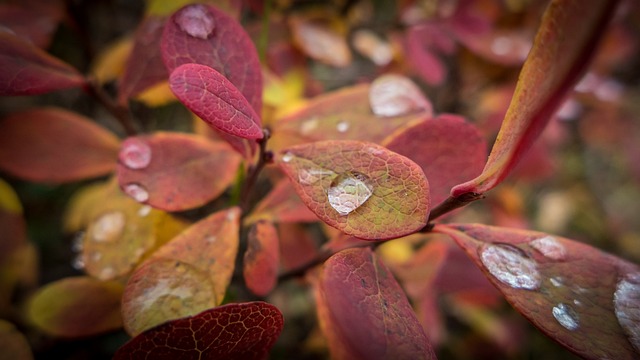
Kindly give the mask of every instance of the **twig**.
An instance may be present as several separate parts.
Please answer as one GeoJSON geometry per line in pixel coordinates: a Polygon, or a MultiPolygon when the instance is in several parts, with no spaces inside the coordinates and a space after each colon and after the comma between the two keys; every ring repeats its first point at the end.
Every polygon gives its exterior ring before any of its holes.
{"type": "Polygon", "coordinates": [[[486,198],[484,194],[469,192],[456,197],[450,196],[444,201],[431,210],[427,223],[426,227],[420,232],[426,232],[430,231],[433,226],[431,222],[440,217],[456,209],[467,205],[472,202],[486,198]]]}
{"type": "Polygon", "coordinates": [[[269,151],[266,150],[267,143],[270,136],[270,131],[267,129],[263,129],[263,138],[258,140],[259,148],[259,156],[258,161],[255,165],[250,167],[249,172],[241,192],[240,205],[243,214],[245,214],[249,209],[252,191],[262,170],[266,164],[273,162],[273,154],[269,151]]]}

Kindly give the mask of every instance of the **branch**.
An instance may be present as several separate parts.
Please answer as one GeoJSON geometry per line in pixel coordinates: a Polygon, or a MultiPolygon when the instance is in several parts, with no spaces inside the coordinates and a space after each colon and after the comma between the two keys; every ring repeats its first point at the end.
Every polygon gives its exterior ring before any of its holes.
{"type": "Polygon", "coordinates": [[[254,186],[257,181],[258,177],[265,165],[273,161],[273,154],[269,151],[266,150],[267,143],[270,136],[270,131],[266,128],[262,130],[264,135],[262,139],[257,140],[259,147],[259,156],[257,164],[249,168],[249,173],[242,189],[240,201],[240,206],[243,214],[245,214],[249,209],[252,192],[254,186]]]}
{"type": "Polygon", "coordinates": [[[486,198],[484,194],[478,193],[469,192],[456,197],[450,196],[444,201],[434,208],[431,211],[427,222],[428,224],[423,230],[430,226],[429,224],[434,220],[456,209],[467,205],[472,202],[486,198]]]}

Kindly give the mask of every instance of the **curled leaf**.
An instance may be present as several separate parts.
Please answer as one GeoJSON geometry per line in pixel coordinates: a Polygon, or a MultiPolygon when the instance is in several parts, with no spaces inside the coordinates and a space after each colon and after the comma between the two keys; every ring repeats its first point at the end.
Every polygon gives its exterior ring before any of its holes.
{"type": "Polygon", "coordinates": [[[369,240],[399,237],[413,232],[425,226],[429,211],[429,185],[420,167],[408,159],[385,148],[375,144],[356,141],[325,141],[301,145],[287,149],[279,159],[278,164],[289,177],[302,200],[319,218],[328,224],[348,234],[369,240]]]}

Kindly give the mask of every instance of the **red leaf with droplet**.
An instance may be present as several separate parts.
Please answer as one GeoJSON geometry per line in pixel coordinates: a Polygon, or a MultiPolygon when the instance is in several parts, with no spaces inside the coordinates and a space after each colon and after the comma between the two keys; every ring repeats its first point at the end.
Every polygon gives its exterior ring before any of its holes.
{"type": "Polygon", "coordinates": [[[638,335],[640,299],[640,267],[587,245],[571,240],[538,232],[472,224],[436,225],[436,231],[448,234],[466,251],[469,256],[514,307],[545,333],[580,356],[592,359],[636,359],[640,353],[640,339],[638,335]]]}
{"type": "Polygon", "coordinates": [[[322,329],[328,340],[332,358],[337,359],[436,359],[435,354],[403,291],[388,269],[368,247],[364,249],[350,249],[337,253],[325,262],[321,277],[316,288],[316,300],[318,304],[318,313],[322,329]]]}
{"type": "Polygon", "coordinates": [[[34,95],[81,86],[85,85],[85,78],[72,66],[52,56],[21,38],[5,31],[0,31],[0,75],[0,96],[27,95],[34,95]]]}
{"type": "Polygon", "coordinates": [[[31,300],[28,307],[28,315],[32,322],[49,334],[62,337],[80,337],[94,335],[120,328],[122,324],[122,319],[120,315],[120,298],[122,294],[123,285],[115,281],[104,282],[88,277],[72,277],[59,280],[49,284],[38,291],[31,300]]]}
{"type": "Polygon", "coordinates": [[[160,46],[165,18],[156,16],[148,16],[139,26],[135,35],[133,48],[129,57],[122,77],[119,82],[118,95],[118,102],[125,103],[129,98],[134,97],[150,87],[168,78],[168,72],[161,58],[160,46]]]}
{"type": "Polygon", "coordinates": [[[344,141],[327,141],[305,144],[287,149],[278,160],[279,165],[291,180],[296,191],[306,205],[324,222],[350,235],[371,240],[394,238],[415,232],[425,226],[429,211],[429,186],[426,178],[419,166],[407,158],[376,144],[346,140],[344,141]]]}
{"type": "Polygon", "coordinates": [[[241,157],[224,143],[214,143],[199,136],[175,133],[158,133],[150,136],[131,137],[123,142],[119,155],[120,161],[117,168],[118,181],[124,192],[140,202],[168,211],[184,210],[200,206],[220,195],[233,182],[241,157]]]}
{"type": "Polygon", "coordinates": [[[480,174],[486,160],[487,144],[477,128],[472,124],[466,122],[464,118],[454,115],[441,115],[436,118],[410,127],[401,132],[390,137],[382,144],[390,150],[406,156],[420,165],[429,181],[432,203],[438,204],[447,198],[452,186],[480,174]]]}
{"type": "Polygon", "coordinates": [[[259,221],[252,226],[248,235],[247,245],[247,249],[244,255],[243,270],[244,279],[249,290],[259,296],[266,296],[276,285],[279,262],[279,243],[277,230],[272,223],[265,221],[259,221]]]}
{"type": "Polygon", "coordinates": [[[617,1],[602,0],[590,2],[588,6],[576,1],[557,1],[550,4],[543,18],[532,48],[521,72],[514,95],[489,158],[481,175],[472,180],[454,187],[451,192],[452,196],[458,197],[467,193],[483,193],[497,186],[511,171],[520,158],[528,149],[541,132],[555,111],[562,103],[565,96],[587,67],[593,57],[593,53],[606,25],[613,14],[617,1]]]}
{"type": "Polygon", "coordinates": [[[208,66],[216,70],[229,80],[244,96],[251,105],[254,111],[259,114],[262,109],[262,78],[261,67],[256,49],[245,30],[236,20],[211,6],[200,4],[193,4],[184,7],[178,11],[166,22],[161,47],[163,59],[167,68],[172,72],[181,65],[189,63],[194,63],[208,66]]]}
{"type": "Polygon", "coordinates": [[[245,224],[250,224],[260,220],[266,220],[277,223],[290,222],[314,222],[320,220],[314,213],[310,211],[291,186],[289,180],[283,179],[256,205],[250,214],[244,220],[245,224]]]}
{"type": "Polygon", "coordinates": [[[28,110],[11,114],[0,121],[0,168],[17,176],[32,181],[58,183],[74,181],[108,174],[115,169],[119,142],[116,136],[84,116],[65,110],[51,107],[28,110]]]}
{"type": "Polygon", "coordinates": [[[240,360],[259,359],[265,359],[279,336],[284,323],[282,315],[275,306],[262,302],[230,304],[207,310],[195,316],[172,321],[158,326],[139,335],[120,348],[114,356],[115,360],[148,358],[161,360],[188,359],[236,359],[240,360]]]}
{"type": "Polygon", "coordinates": [[[209,66],[194,64],[184,64],[175,69],[170,76],[169,83],[171,89],[178,99],[210,126],[226,133],[248,139],[260,139],[264,136],[260,126],[260,117],[234,85],[221,74],[209,66]]]}

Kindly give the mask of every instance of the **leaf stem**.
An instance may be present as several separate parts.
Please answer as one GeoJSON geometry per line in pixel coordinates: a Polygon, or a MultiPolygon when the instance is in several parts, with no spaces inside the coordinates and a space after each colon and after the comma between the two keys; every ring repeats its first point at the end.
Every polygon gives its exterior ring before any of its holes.
{"type": "Polygon", "coordinates": [[[102,88],[93,78],[88,78],[85,90],[87,92],[93,97],[117,119],[124,129],[126,134],[129,136],[135,136],[138,132],[131,117],[128,109],[126,106],[118,105],[102,88]]]}
{"type": "Polygon", "coordinates": [[[273,154],[269,151],[266,150],[266,146],[269,138],[270,138],[270,132],[266,127],[263,131],[264,137],[258,140],[259,148],[259,157],[257,163],[249,168],[248,174],[240,195],[240,205],[243,215],[249,210],[250,202],[253,188],[261,172],[265,165],[273,161],[273,154]]]}
{"type": "Polygon", "coordinates": [[[429,231],[433,227],[430,223],[436,219],[456,209],[467,205],[472,202],[486,198],[484,194],[480,193],[469,192],[456,197],[450,196],[448,198],[431,210],[429,217],[427,221],[427,226],[423,228],[422,232],[429,231]]]}

